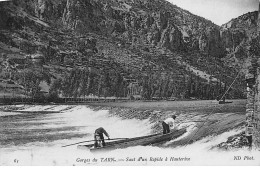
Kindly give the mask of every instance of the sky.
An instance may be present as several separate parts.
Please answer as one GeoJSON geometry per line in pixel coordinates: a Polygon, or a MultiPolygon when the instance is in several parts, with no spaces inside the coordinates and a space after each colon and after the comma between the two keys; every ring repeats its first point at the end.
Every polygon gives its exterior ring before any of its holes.
{"type": "Polygon", "coordinates": [[[242,15],[246,13],[258,10],[259,6],[259,2],[260,0],[166,0],[192,13],[205,18],[212,21],[213,22],[218,25],[221,25],[226,23],[232,19],[242,15]]]}
{"type": "MultiPolygon", "coordinates": [[[[248,12],[250,12],[258,10],[259,6],[259,2],[260,0],[166,0],[182,8],[191,12],[192,13],[210,20],[216,24],[221,25],[226,23],[232,19],[242,15],[248,12]]],[[[0,0],[1,1],[7,1],[5,0],[0,0]]]]}

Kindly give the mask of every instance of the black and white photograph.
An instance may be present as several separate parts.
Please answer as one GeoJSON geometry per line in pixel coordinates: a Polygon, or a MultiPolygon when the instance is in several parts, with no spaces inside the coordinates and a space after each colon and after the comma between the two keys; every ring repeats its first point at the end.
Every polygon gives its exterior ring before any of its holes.
{"type": "Polygon", "coordinates": [[[0,166],[174,166],[260,166],[260,0],[0,0],[0,166]]]}

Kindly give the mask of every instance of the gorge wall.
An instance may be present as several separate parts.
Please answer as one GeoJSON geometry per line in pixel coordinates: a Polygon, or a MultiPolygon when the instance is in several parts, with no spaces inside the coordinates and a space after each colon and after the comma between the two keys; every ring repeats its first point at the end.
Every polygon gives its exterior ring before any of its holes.
{"type": "MultiPolygon", "coordinates": [[[[210,21],[191,13],[163,0],[76,0],[63,0],[59,1],[43,0],[25,0],[21,1],[4,2],[0,8],[1,16],[1,53],[6,54],[10,61],[6,61],[7,65],[2,65],[1,74],[3,81],[10,80],[14,83],[22,86],[24,90],[33,95],[42,90],[39,86],[42,81],[46,81],[50,87],[49,92],[55,95],[60,94],[71,97],[81,97],[87,95],[126,97],[128,89],[136,84],[143,89],[138,94],[147,99],[156,98],[167,98],[171,97],[184,98],[214,99],[221,96],[234,79],[241,68],[243,73],[247,72],[244,63],[248,54],[247,50],[249,46],[253,46],[254,40],[251,40],[257,27],[257,12],[251,12],[237,18],[221,26],[216,25],[210,21]],[[40,67],[35,66],[34,58],[41,56],[44,61],[40,67]],[[34,76],[28,76],[31,72],[34,76]]],[[[245,98],[245,81],[238,80],[228,93],[227,98],[245,98]]],[[[238,79],[244,79],[242,75],[238,79]]]]}

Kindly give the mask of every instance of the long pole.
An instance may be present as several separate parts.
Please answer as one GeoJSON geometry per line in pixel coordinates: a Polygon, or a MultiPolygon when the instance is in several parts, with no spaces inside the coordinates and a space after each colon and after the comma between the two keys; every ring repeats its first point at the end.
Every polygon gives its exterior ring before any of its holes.
{"type": "MultiPolygon", "coordinates": [[[[82,143],[96,141],[94,140],[87,140],[89,141],[84,141],[72,144],[61,146],[64,147],[65,147],[74,145],[82,143]]],[[[113,139],[103,139],[106,140],[115,140],[126,139],[130,139],[128,138],[115,138],[113,139]]]]}
{"type": "Polygon", "coordinates": [[[232,86],[238,77],[240,73],[241,70],[240,70],[235,78],[229,87],[220,99],[221,100],[222,100],[232,86]]]}

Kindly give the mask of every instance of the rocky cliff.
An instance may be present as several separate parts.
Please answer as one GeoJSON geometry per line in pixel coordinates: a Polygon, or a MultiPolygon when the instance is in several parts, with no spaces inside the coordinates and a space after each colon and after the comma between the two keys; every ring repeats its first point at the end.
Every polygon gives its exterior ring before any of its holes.
{"type": "Polygon", "coordinates": [[[227,23],[223,25],[222,25],[220,30],[221,34],[222,43],[225,49],[226,53],[224,60],[225,61],[232,62],[233,66],[237,66],[244,69],[248,66],[250,66],[248,64],[244,64],[244,62],[247,62],[248,57],[253,55],[255,56],[259,56],[259,43],[258,37],[257,30],[258,10],[254,12],[250,12],[243,15],[237,18],[233,19],[227,23]]]}
{"type": "Polygon", "coordinates": [[[19,8],[32,15],[48,23],[52,26],[56,26],[69,29],[81,34],[93,32],[107,36],[110,36],[138,45],[134,42],[138,41],[140,45],[148,44],[149,45],[168,48],[173,51],[179,50],[190,49],[206,51],[215,56],[221,56],[221,44],[219,27],[211,22],[182,9],[165,1],[160,0],[144,1],[135,0],[131,1],[125,0],[111,0],[107,1],[83,0],[63,0],[59,1],[43,0],[32,1],[28,0],[24,0],[16,4],[19,8]]]}
{"type": "MultiPolygon", "coordinates": [[[[21,1],[3,2],[0,8],[1,17],[0,28],[2,58],[6,61],[4,55],[7,55],[8,62],[13,68],[7,74],[7,69],[2,68],[1,77],[5,82],[6,78],[19,84],[31,95],[40,91],[39,83],[47,77],[51,93],[77,97],[91,94],[103,96],[127,96],[130,87],[134,83],[142,88],[138,94],[148,99],[155,97],[180,97],[184,98],[195,97],[203,99],[213,99],[222,94],[237,73],[237,70],[230,68],[230,63],[227,55],[235,51],[238,46],[249,37],[253,36],[255,31],[255,13],[250,13],[220,27],[205,19],[180,8],[164,0],[62,0],[58,1],[44,0],[25,0],[21,1]],[[27,76],[29,72],[35,74],[33,81],[27,76]]],[[[230,98],[243,98],[243,85],[238,81],[229,93],[230,98]]]]}
{"type": "Polygon", "coordinates": [[[166,1],[160,1],[156,0],[148,1],[140,1],[136,0],[130,1],[126,0],[118,1],[114,0],[108,1],[78,1],[68,0],[63,16],[63,23],[68,27],[81,33],[88,32],[94,32],[101,33],[104,35],[111,35],[117,39],[121,39],[135,46],[139,45],[142,46],[147,45],[159,47],[164,47],[172,51],[189,50],[196,50],[205,51],[212,55],[220,57],[221,53],[221,47],[220,32],[217,26],[209,21],[194,15],[173,5],[166,1]]]}

